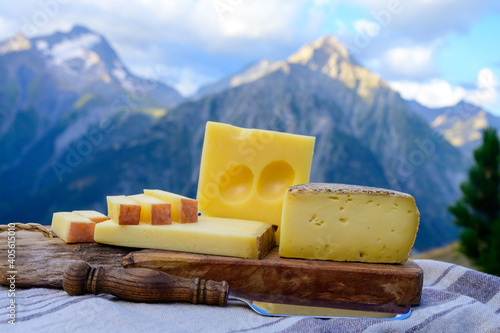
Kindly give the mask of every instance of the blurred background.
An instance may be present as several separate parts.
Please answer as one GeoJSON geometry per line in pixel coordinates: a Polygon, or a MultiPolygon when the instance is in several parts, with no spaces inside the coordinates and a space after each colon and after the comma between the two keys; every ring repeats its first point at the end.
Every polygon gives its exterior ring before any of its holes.
{"type": "Polygon", "coordinates": [[[467,179],[467,170],[474,164],[473,151],[482,141],[482,129],[500,126],[499,78],[500,74],[500,4],[490,1],[459,3],[450,0],[422,1],[312,1],[216,0],[182,1],[159,0],[129,1],[25,0],[1,3],[0,16],[0,222],[36,222],[50,225],[52,212],[91,208],[105,213],[105,195],[140,193],[143,188],[159,188],[195,197],[205,122],[211,120],[242,126],[317,136],[311,181],[348,183],[389,188],[413,194],[421,213],[421,224],[413,255],[471,264],[457,253],[459,232],[447,208],[463,195],[458,185],[467,179]]]}

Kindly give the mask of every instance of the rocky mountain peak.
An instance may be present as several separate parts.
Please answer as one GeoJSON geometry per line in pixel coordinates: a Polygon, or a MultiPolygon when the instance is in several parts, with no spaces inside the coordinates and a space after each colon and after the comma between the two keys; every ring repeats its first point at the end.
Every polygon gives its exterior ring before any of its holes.
{"type": "Polygon", "coordinates": [[[336,38],[330,35],[326,35],[318,39],[311,43],[305,45],[287,59],[288,63],[305,66],[312,71],[319,71],[323,74],[340,81],[344,83],[346,87],[354,90],[363,98],[367,100],[373,98],[372,91],[373,89],[381,87],[389,89],[388,85],[377,75],[359,64],[350,54],[347,48],[336,38]]]}
{"type": "Polygon", "coordinates": [[[87,27],[82,25],[77,25],[79,24],[75,25],[74,25],[72,29],[67,33],[67,36],[73,36],[90,33],[94,34],[98,34],[87,27]]]}
{"type": "Polygon", "coordinates": [[[87,67],[100,61],[109,69],[114,67],[118,57],[117,55],[103,36],[83,26],[76,25],[67,33],[61,32],[57,32],[50,35],[33,38],[32,41],[36,46],[38,51],[42,52],[46,56],[52,59],[53,63],[59,65],[63,65],[76,60],[85,62],[87,67]]]}
{"type": "Polygon", "coordinates": [[[118,84],[129,91],[134,89],[134,78],[113,49],[104,36],[82,25],[76,25],[68,32],[58,31],[47,35],[39,36],[28,39],[18,35],[0,47],[6,49],[29,50],[30,57],[40,59],[51,72],[61,82],[78,90],[98,82],[108,84],[113,82],[118,84]]]}
{"type": "Polygon", "coordinates": [[[16,35],[10,39],[1,44],[0,45],[0,54],[3,54],[11,52],[17,52],[21,51],[28,50],[31,48],[31,44],[30,40],[20,33],[16,35]]]}
{"type": "MultiPolygon", "coordinates": [[[[293,75],[294,71],[293,67],[305,67],[313,76],[319,73],[344,83],[347,88],[356,90],[358,94],[364,98],[372,98],[372,89],[382,87],[389,89],[388,85],[377,75],[369,70],[361,66],[350,54],[347,48],[336,38],[330,35],[326,35],[301,47],[284,61],[275,61],[263,60],[248,67],[241,72],[225,78],[215,83],[202,87],[197,94],[197,98],[255,81],[277,71],[293,75]]],[[[299,71],[299,76],[303,79],[304,71],[299,71]]]]}
{"type": "Polygon", "coordinates": [[[316,66],[320,68],[327,64],[332,58],[336,60],[345,60],[353,63],[353,60],[350,56],[347,48],[334,37],[329,34],[318,39],[311,43],[305,45],[296,52],[287,58],[289,63],[295,63],[305,65],[307,64],[316,66]]]}
{"type": "Polygon", "coordinates": [[[352,60],[350,56],[347,48],[335,37],[331,35],[326,35],[319,38],[311,44],[319,51],[324,52],[328,54],[339,54],[343,58],[347,60],[352,60]]]}

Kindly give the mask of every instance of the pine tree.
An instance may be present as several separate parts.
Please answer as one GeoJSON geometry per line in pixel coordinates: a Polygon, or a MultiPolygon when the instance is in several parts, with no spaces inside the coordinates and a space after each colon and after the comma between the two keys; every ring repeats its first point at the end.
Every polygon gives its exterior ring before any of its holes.
{"type": "Polygon", "coordinates": [[[500,276],[500,175],[499,171],[500,153],[500,143],[495,129],[489,128],[483,131],[483,143],[474,152],[475,164],[470,167],[468,174],[468,180],[461,184],[462,197],[454,205],[449,207],[449,211],[454,215],[454,223],[462,228],[460,236],[460,250],[481,270],[487,273],[500,276]]]}

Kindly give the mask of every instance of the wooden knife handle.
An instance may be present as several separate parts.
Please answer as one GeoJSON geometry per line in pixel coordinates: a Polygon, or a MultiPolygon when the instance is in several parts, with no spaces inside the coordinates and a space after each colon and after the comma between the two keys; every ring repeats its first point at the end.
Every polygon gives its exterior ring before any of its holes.
{"type": "Polygon", "coordinates": [[[128,301],[147,302],[158,302],[181,301],[190,302],[194,304],[204,304],[224,306],[227,302],[228,286],[227,282],[206,281],[198,278],[192,279],[183,279],[157,270],[142,268],[136,268],[118,269],[98,267],[92,267],[84,261],[79,261],[69,265],[63,274],[63,288],[70,296],[81,295],[89,292],[94,294],[107,293],[128,301]]]}

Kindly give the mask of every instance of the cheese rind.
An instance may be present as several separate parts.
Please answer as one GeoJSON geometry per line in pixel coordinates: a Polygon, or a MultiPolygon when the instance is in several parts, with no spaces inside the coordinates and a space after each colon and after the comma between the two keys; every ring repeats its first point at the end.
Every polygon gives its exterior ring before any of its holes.
{"type": "Polygon", "coordinates": [[[286,193],[283,206],[281,241],[279,249],[280,256],[297,258],[380,263],[401,263],[407,261],[417,234],[420,215],[414,199],[411,195],[399,192],[377,188],[338,184],[305,184],[292,187],[286,193]]]}
{"type": "Polygon", "coordinates": [[[99,212],[92,210],[76,210],[72,212],[75,213],[84,217],[86,217],[90,219],[92,221],[96,223],[98,223],[109,220],[109,217],[99,212]]]}
{"type": "Polygon", "coordinates": [[[283,197],[288,187],[296,184],[307,183],[309,179],[315,141],[315,137],[255,129],[241,128],[221,123],[207,121],[202,153],[197,194],[200,212],[205,216],[215,216],[263,221],[278,226],[276,235],[279,242],[279,227],[281,220],[283,197]]]}
{"type": "Polygon", "coordinates": [[[144,194],[155,197],[171,204],[171,220],[176,222],[183,223],[192,223],[198,221],[198,201],[190,198],[169,192],[161,190],[153,189],[144,189],[144,194]]]}
{"type": "Polygon", "coordinates": [[[133,195],[127,197],[130,198],[141,205],[140,221],[143,222],[154,225],[160,225],[171,224],[171,204],[155,197],[143,194],[133,195]]]}
{"type": "Polygon", "coordinates": [[[130,247],[159,249],[236,257],[258,259],[264,257],[274,245],[274,235],[273,226],[262,222],[230,219],[201,217],[197,223],[178,223],[174,222],[170,225],[162,225],[154,226],[143,223],[131,226],[120,226],[112,221],[97,224],[94,238],[96,242],[113,245],[130,247]]]}
{"type": "Polygon", "coordinates": [[[120,225],[135,225],[139,224],[140,220],[141,209],[141,205],[129,198],[123,195],[117,196],[107,196],[108,215],[110,219],[114,221],[120,225]]]}
{"type": "Polygon", "coordinates": [[[53,214],[52,224],[51,226],[52,230],[56,235],[67,243],[94,242],[94,230],[96,223],[87,218],[72,212],[59,212],[53,214]]]}

